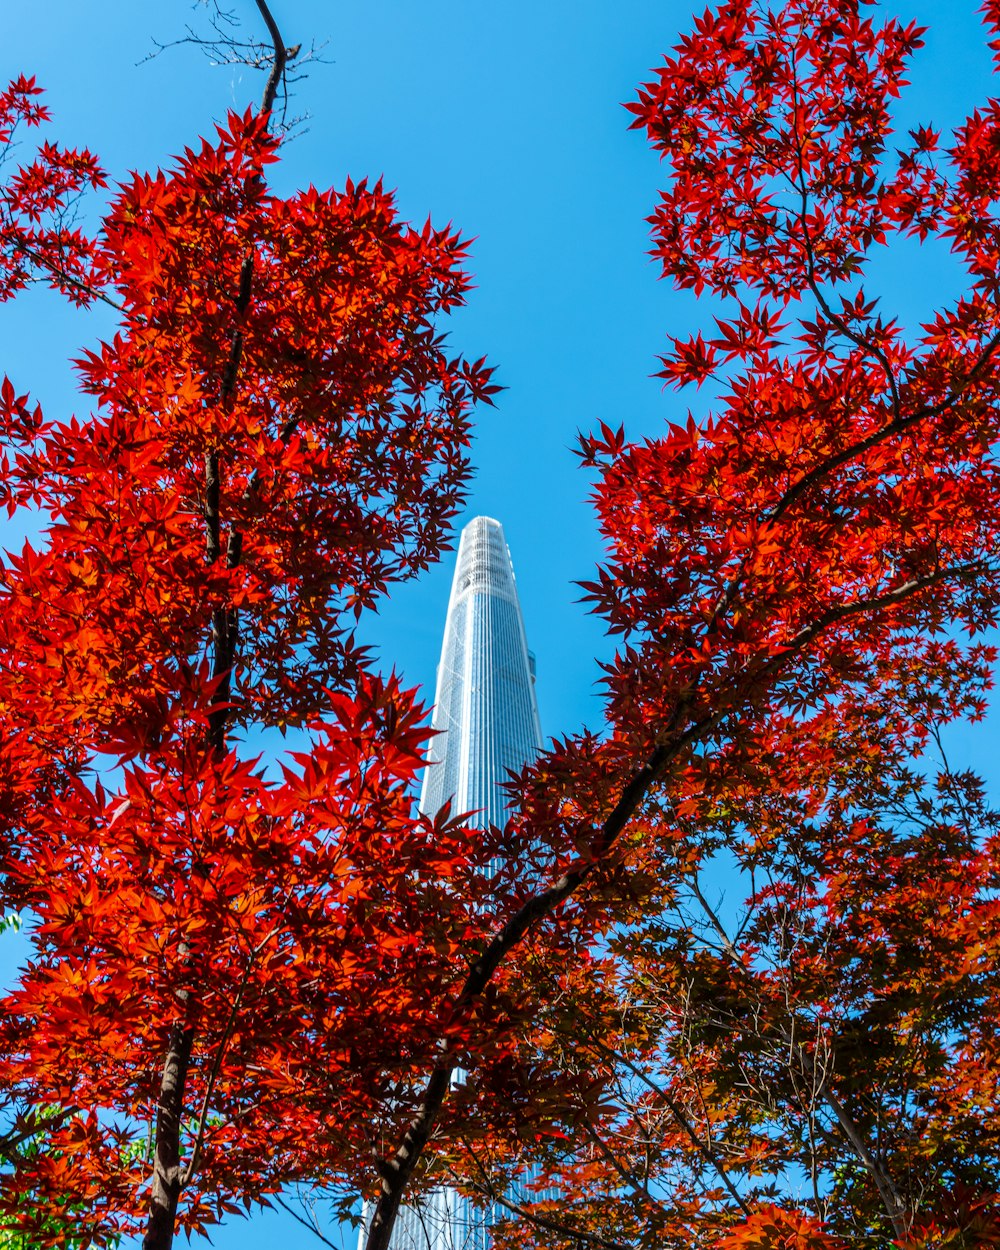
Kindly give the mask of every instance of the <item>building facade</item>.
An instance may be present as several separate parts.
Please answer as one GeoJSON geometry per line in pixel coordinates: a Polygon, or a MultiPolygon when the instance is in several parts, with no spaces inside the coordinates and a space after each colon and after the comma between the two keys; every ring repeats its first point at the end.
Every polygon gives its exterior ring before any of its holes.
{"type": "MultiPolygon", "coordinates": [[[[509,805],[502,785],[510,772],[517,772],[537,756],[542,744],[536,698],[534,658],[528,649],[511,559],[499,521],[477,516],[462,531],[447,614],[432,723],[437,735],[432,741],[420,799],[421,811],[433,815],[450,799],[454,813],[473,812],[471,827],[504,823],[509,805]]],[[[455,1190],[443,1188],[400,1210],[392,1237],[392,1250],[489,1250],[489,1228],[500,1212],[478,1209],[455,1190]]]]}

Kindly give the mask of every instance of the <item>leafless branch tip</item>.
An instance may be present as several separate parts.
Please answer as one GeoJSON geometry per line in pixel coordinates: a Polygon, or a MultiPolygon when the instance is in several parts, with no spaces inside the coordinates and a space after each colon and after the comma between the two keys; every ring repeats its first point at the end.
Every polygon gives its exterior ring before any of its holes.
{"type": "MultiPolygon", "coordinates": [[[[244,34],[241,18],[235,10],[224,7],[218,0],[197,0],[195,7],[207,10],[207,26],[201,29],[191,24],[186,24],[184,35],[164,42],[154,37],[152,50],[137,63],[143,64],[178,46],[187,45],[199,48],[214,67],[243,67],[270,74],[275,62],[275,49],[271,40],[248,37],[244,34]]],[[[300,42],[285,48],[280,85],[280,107],[275,109],[274,128],[284,134],[302,134],[310,114],[300,113],[289,116],[289,106],[296,85],[307,77],[310,65],[331,63],[323,54],[329,42],[312,40],[306,46],[300,42]]]]}

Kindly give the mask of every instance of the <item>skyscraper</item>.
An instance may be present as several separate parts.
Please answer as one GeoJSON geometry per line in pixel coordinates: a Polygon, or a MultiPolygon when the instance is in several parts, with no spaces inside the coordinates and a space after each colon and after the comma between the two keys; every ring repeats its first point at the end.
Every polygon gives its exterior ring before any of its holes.
{"type": "MultiPolygon", "coordinates": [[[[518,771],[538,754],[542,743],[535,691],[534,658],[528,649],[511,560],[499,521],[477,516],[462,531],[447,614],[432,724],[439,735],[433,739],[419,803],[423,812],[434,815],[449,799],[455,812],[473,812],[470,823],[473,828],[503,823],[509,805],[503,787],[509,771],[518,771]]],[[[455,1190],[444,1188],[401,1210],[392,1236],[392,1250],[486,1250],[494,1212],[479,1210],[455,1190]]]]}
{"type": "Polygon", "coordinates": [[[534,686],[534,659],[528,649],[511,560],[499,521],[477,516],[462,532],[447,614],[441,660],[438,668],[433,725],[438,734],[431,746],[430,763],[425,772],[421,798],[421,810],[433,816],[449,798],[455,812],[476,811],[472,824],[479,827],[503,822],[508,804],[502,785],[509,771],[518,771],[540,752],[541,736],[534,686]]]}

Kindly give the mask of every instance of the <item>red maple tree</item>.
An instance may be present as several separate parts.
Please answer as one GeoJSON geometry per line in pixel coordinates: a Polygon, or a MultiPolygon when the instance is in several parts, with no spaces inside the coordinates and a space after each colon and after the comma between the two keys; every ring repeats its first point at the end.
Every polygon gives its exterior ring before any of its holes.
{"type": "MultiPolygon", "coordinates": [[[[43,143],[35,159],[11,172],[0,197],[0,293],[5,299],[39,278],[81,305],[102,299],[119,311],[118,332],[77,362],[88,413],[53,421],[7,377],[0,387],[0,498],[9,514],[40,513],[44,528],[0,569],[0,795],[3,903],[33,915],[34,952],[3,1008],[3,1086],[36,1110],[49,1108],[45,1150],[13,1153],[0,1185],[3,1221],[55,1245],[60,1225],[96,1242],[146,1226],[146,1247],[169,1247],[179,1217],[188,1231],[265,1195],[309,1167],[311,1140],[366,1163],[364,1128],[396,1054],[428,1063],[435,1044],[413,1002],[439,1007],[452,975],[450,958],[476,928],[474,870],[490,853],[488,838],[472,844],[454,822],[418,818],[410,794],[427,736],[421,709],[396,681],[371,676],[350,627],[391,583],[421,570],[439,553],[466,483],[469,407],[491,395],[490,370],[447,353],[437,324],[465,295],[464,244],[451,230],[407,227],[381,184],[276,196],[265,177],[280,148],[267,126],[285,51],[274,24],[274,65],[261,109],[235,116],[164,171],[134,176],[116,191],[94,235],[66,225],[74,196],[106,181],[92,155],[43,143]],[[251,735],[292,726],[309,732],[278,780],[266,776],[251,735]],[[324,1074],[326,1128],[295,1100],[303,1069],[324,1074]]],[[[19,78],[0,98],[0,140],[49,120],[33,80],[19,78]]]]}

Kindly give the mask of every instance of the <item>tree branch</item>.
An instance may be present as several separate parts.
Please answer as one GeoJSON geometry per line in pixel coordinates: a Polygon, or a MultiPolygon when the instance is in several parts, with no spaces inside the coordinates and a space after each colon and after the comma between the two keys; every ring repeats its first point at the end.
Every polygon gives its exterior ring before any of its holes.
{"type": "Polygon", "coordinates": [[[191,1157],[183,1174],[181,1184],[182,1189],[189,1183],[197,1166],[203,1141],[209,1105],[236,1019],[256,956],[274,935],[269,933],[250,953],[243,975],[234,997],[222,1036],[218,1045],[204,1093],[201,1110],[199,1115],[196,1138],[192,1150],[191,1157]]]}
{"type": "Polygon", "coordinates": [[[318,1224],[307,1220],[282,1199],[280,1195],[275,1194],[272,1199],[299,1223],[306,1228],[324,1244],[334,1250],[342,1250],[342,1246],[338,1246],[327,1238],[319,1229],[318,1224]]]}
{"type": "Polygon", "coordinates": [[[682,1112],[674,1099],[646,1073],[624,1055],[606,1046],[591,1036],[586,1042],[614,1062],[619,1062],[637,1077],[666,1107],[697,1151],[717,1174],[732,1198],[747,1216],[751,1213],[750,1208],[731,1180],[725,1165],[708,1144],[702,1141],[686,1115],[682,1112]]]}
{"type": "Polygon", "coordinates": [[[268,114],[272,111],[278,88],[283,76],[288,57],[287,51],[277,24],[265,0],[256,0],[257,7],[266,25],[273,44],[273,58],[271,70],[264,88],[260,106],[261,113],[268,114]]]}
{"type": "Polygon", "coordinates": [[[857,1126],[828,1084],[824,1082],[819,1092],[830,1108],[858,1158],[869,1173],[878,1191],[897,1237],[903,1239],[908,1231],[908,1223],[905,1217],[905,1206],[891,1178],[870,1152],[857,1126]]]}
{"type": "Polygon", "coordinates": [[[621,1162],[600,1135],[589,1119],[584,1119],[583,1124],[585,1132],[602,1156],[632,1193],[660,1213],[665,1213],[662,1205],[650,1192],[646,1184],[640,1184],[634,1175],[621,1162]]]}

